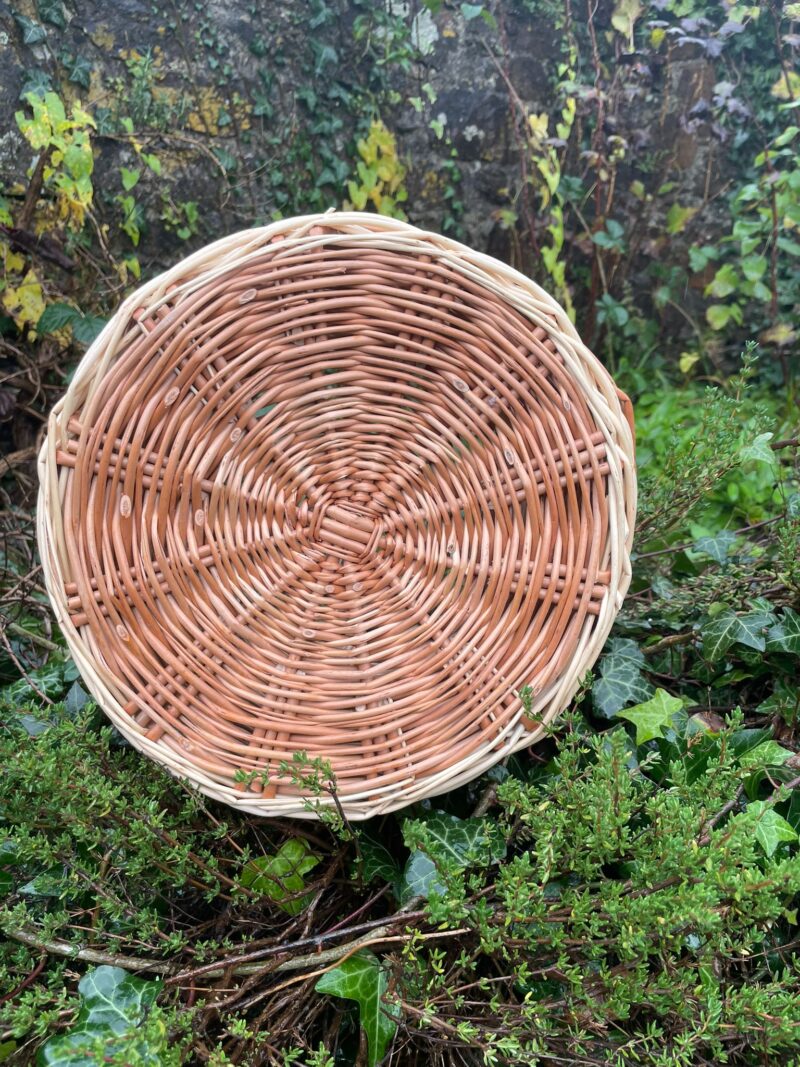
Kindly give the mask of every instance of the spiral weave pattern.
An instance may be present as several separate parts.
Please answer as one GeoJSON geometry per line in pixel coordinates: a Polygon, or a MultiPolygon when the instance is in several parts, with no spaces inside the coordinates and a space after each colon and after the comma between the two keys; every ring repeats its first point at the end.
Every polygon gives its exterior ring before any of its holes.
{"type": "Polygon", "coordinates": [[[635,499],[633,441],[627,402],[556,303],[533,283],[500,263],[397,221],[359,214],[328,214],[239,233],[197,253],[126,300],[84,359],[67,394],[52,413],[40,460],[39,539],[48,588],[67,640],[89,688],[123,734],[137,747],[212,796],[260,814],[306,814],[305,790],[280,765],[300,752],[331,762],[340,803],[351,818],[387,811],[466,781],[526,743],[566,704],[602,646],[629,581],[629,549],[635,499]]]}

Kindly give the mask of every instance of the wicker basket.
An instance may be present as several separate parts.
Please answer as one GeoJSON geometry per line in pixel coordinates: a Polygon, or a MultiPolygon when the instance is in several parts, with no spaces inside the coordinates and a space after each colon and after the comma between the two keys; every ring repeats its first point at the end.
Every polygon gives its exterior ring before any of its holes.
{"type": "Polygon", "coordinates": [[[631,408],[556,302],[523,275],[458,243],[376,215],[332,213],[283,221],[220,240],[139,289],[125,302],[84,357],[65,396],[53,410],[40,456],[39,542],[48,590],[71,652],[89,689],[123,735],[142,752],[219,800],[260,815],[308,815],[305,791],[280,765],[299,752],[331,762],[344,812],[358,820],[463,784],[534,738],[565,707],[600,651],[627,588],[636,490],[631,408]]]}

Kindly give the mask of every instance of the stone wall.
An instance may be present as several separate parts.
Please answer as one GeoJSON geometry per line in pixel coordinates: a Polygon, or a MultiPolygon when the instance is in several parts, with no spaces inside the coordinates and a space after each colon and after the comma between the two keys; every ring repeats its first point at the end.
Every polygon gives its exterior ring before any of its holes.
{"type": "MultiPolygon", "coordinates": [[[[492,26],[481,17],[464,18],[459,4],[442,4],[434,16],[421,3],[393,4],[376,19],[374,4],[318,0],[287,4],[268,0],[78,0],[74,2],[17,0],[14,6],[0,1],[0,178],[7,191],[23,181],[32,156],[13,119],[25,86],[47,82],[64,95],[80,98],[97,115],[96,212],[98,225],[108,224],[107,240],[124,255],[133,250],[119,227],[120,167],[137,165],[136,149],[119,127],[120,117],[129,117],[138,145],[160,157],[161,175],[145,170],[135,192],[143,222],[137,254],[147,274],[217,235],[283,214],[343,203],[344,175],[355,171],[353,137],[372,108],[395,134],[407,170],[405,211],[412,222],[437,230],[449,214],[451,231],[469,243],[537,273],[526,227],[508,222],[522,185],[519,113],[554,114],[558,63],[565,58],[566,36],[550,2],[491,5],[498,17],[492,26]],[[188,238],[179,236],[182,203],[197,203],[199,216],[188,238]],[[327,166],[334,180],[317,185],[327,166]]],[[[703,232],[690,235],[701,242],[724,228],[724,213],[714,210],[729,177],[726,151],[697,106],[706,99],[716,78],[711,60],[689,42],[658,63],[627,54],[622,40],[609,51],[611,3],[600,0],[593,28],[606,44],[601,80],[612,88],[600,139],[621,153],[614,180],[613,214],[636,225],[629,256],[615,267],[618,280],[640,285],[639,265],[655,260],[684,269],[687,238],[683,232],[668,233],[664,223],[673,204],[690,216],[703,205],[703,232]]],[[[590,57],[579,58],[578,133],[566,157],[570,170],[579,175],[587,166],[578,146],[587,144],[598,115],[590,57]]],[[[588,236],[573,218],[567,222],[573,260],[586,259],[588,236]]]]}

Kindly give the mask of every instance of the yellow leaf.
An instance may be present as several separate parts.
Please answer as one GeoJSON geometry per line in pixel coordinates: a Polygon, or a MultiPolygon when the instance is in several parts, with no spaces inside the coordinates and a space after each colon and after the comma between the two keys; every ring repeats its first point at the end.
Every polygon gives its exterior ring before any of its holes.
{"type": "Polygon", "coordinates": [[[780,100],[786,100],[797,99],[800,94],[800,75],[796,71],[790,70],[786,74],[782,74],[772,86],[770,90],[772,96],[780,100]]]}
{"type": "Polygon", "coordinates": [[[796,334],[794,329],[787,323],[778,323],[762,333],[759,339],[762,343],[774,344],[778,346],[782,346],[792,342],[796,339],[796,334]]]}
{"type": "Polygon", "coordinates": [[[10,273],[20,273],[24,270],[25,264],[25,258],[20,254],[12,251],[7,244],[4,242],[0,244],[0,251],[3,255],[5,272],[10,273]]]}
{"type": "MultiPolygon", "coordinates": [[[[32,268],[26,274],[17,288],[7,288],[3,294],[2,299],[3,304],[19,328],[34,327],[39,320],[45,308],[45,304],[41,285],[35,272],[32,268]]],[[[35,334],[34,330],[30,329],[28,334],[35,334]]]]}
{"type": "Polygon", "coordinates": [[[698,361],[700,357],[699,353],[689,352],[682,352],[679,359],[679,368],[683,374],[688,374],[692,368],[698,361]]]}
{"type": "Polygon", "coordinates": [[[698,211],[698,207],[684,207],[676,202],[672,204],[668,212],[666,220],[666,232],[673,235],[681,232],[698,211]]]}
{"type": "Polygon", "coordinates": [[[537,142],[542,140],[547,137],[549,124],[548,113],[544,112],[540,114],[529,114],[528,121],[532,138],[537,142]]]}
{"type": "Polygon", "coordinates": [[[612,26],[623,36],[627,39],[630,50],[634,51],[634,24],[642,13],[642,5],[640,0],[617,0],[611,17],[612,26]]]}

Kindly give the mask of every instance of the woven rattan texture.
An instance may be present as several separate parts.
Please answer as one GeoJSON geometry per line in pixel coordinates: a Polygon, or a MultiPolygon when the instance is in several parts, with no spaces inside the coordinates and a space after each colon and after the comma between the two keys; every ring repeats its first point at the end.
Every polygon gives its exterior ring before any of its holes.
{"type": "Polygon", "coordinates": [[[261,814],[304,815],[305,797],[278,769],[298,751],[331,761],[342,806],[353,819],[387,811],[462,783],[527,743],[566,705],[602,647],[629,581],[629,549],[636,495],[630,408],[555,301],[528,279],[492,259],[397,221],[359,214],[327,214],[239,233],[195,254],[129,298],[85,356],[66,395],[53,412],[40,458],[39,540],[48,589],[83,679],[121,732],[142,751],[218,799],[261,814]],[[520,692],[528,686],[531,717],[526,717],[520,692]]]}

